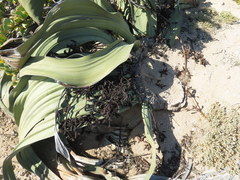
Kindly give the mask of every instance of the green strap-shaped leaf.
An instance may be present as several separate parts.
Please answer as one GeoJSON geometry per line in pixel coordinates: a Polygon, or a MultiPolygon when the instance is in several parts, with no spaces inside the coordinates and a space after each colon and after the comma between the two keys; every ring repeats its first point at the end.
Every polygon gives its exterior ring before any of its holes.
{"type": "Polygon", "coordinates": [[[49,51],[56,52],[57,52],[62,49],[67,47],[67,45],[72,44],[74,42],[78,45],[93,41],[100,42],[104,44],[110,44],[115,41],[114,37],[112,36],[108,33],[99,29],[93,28],[77,28],[75,29],[71,29],[59,32],[56,33],[49,37],[43,42],[41,44],[35,51],[32,55],[33,57],[36,56],[46,56],[49,51]]]}
{"type": "MultiPolygon", "coordinates": [[[[13,109],[14,103],[17,97],[21,94],[24,89],[28,84],[28,80],[32,77],[30,76],[26,76],[22,78],[21,78],[17,85],[14,89],[11,90],[9,97],[9,102],[10,106],[9,107],[9,111],[13,113],[13,109]]],[[[22,112],[21,110],[20,112],[22,112]]],[[[16,113],[15,111],[14,113],[16,113]]]]}
{"type": "MultiPolygon", "coordinates": [[[[30,111],[34,106],[28,106],[24,105],[27,104],[31,102],[37,103],[39,99],[36,98],[42,95],[43,93],[46,97],[49,92],[44,91],[35,93],[35,97],[31,97],[32,99],[27,98],[28,94],[30,94],[33,90],[34,92],[34,87],[42,80],[47,79],[45,78],[34,78],[27,83],[24,89],[15,99],[16,99],[15,104],[15,108],[19,111],[18,113],[19,117],[15,119],[20,119],[21,116],[22,121],[20,123],[19,131],[20,137],[24,135],[24,138],[20,138],[20,142],[11,155],[5,159],[3,166],[3,171],[4,179],[14,180],[15,176],[12,170],[11,159],[25,148],[33,143],[49,137],[53,136],[53,129],[55,124],[54,113],[55,108],[52,109],[53,114],[47,115],[42,119],[37,119],[39,118],[35,117],[29,121],[29,119],[28,118],[28,122],[24,122],[24,117],[22,116],[22,112],[26,111],[30,111]],[[22,96],[20,95],[25,94],[26,97],[22,101],[22,96]],[[26,124],[26,126],[25,127],[21,124],[26,124]]],[[[44,85],[44,84],[41,86],[48,86],[52,84],[61,87],[61,86],[55,83],[48,80],[49,82],[44,85]]],[[[58,92],[54,91],[51,93],[56,93],[60,95],[61,91],[58,92]]],[[[59,98],[60,97],[56,97],[55,104],[56,104],[59,98]]],[[[45,113],[38,110],[37,110],[39,114],[45,113]]],[[[50,107],[45,106],[45,109],[49,109],[50,107]]],[[[41,88],[39,90],[43,88],[39,86],[37,87],[41,88]]],[[[14,116],[15,114],[15,110],[14,112],[14,116]]],[[[17,120],[19,124],[19,120],[17,120]]]]}
{"type": "Polygon", "coordinates": [[[157,148],[155,143],[153,139],[153,135],[154,135],[153,131],[153,127],[152,123],[153,121],[150,107],[147,104],[143,103],[142,106],[142,115],[144,126],[144,132],[147,139],[147,140],[151,146],[152,156],[152,157],[149,170],[148,170],[147,174],[144,179],[147,180],[151,179],[150,178],[153,174],[155,170],[156,166],[156,162],[157,148]]]}
{"type": "Polygon", "coordinates": [[[40,24],[42,20],[42,16],[44,4],[47,1],[45,0],[19,0],[19,2],[24,8],[29,15],[36,23],[40,24]]]}
{"type": "MultiPolygon", "coordinates": [[[[19,139],[20,143],[16,147],[12,153],[6,158],[3,164],[3,174],[5,180],[16,180],[15,176],[13,172],[12,165],[11,161],[13,157],[17,155],[23,158],[27,156],[26,152],[30,150],[24,148],[29,148],[30,145],[37,142],[54,136],[55,122],[55,113],[58,102],[64,87],[58,84],[53,80],[43,77],[26,77],[16,88],[21,91],[21,93],[13,92],[11,95],[10,102],[14,103],[13,110],[15,119],[19,125],[18,131],[19,133],[19,139]]],[[[77,102],[72,112],[74,117],[78,113],[80,109],[83,109],[86,100],[82,99],[77,102]]],[[[21,159],[24,164],[30,167],[30,162],[27,162],[28,160],[21,159]]],[[[39,172],[45,166],[40,166],[39,172]]],[[[36,164],[34,163],[32,168],[36,168],[36,164]]],[[[33,158],[35,162],[37,157],[36,158],[35,154],[33,158]]],[[[85,111],[82,112],[85,113],[85,111]]],[[[81,113],[78,114],[81,115],[81,113]]]]}
{"type": "Polygon", "coordinates": [[[38,47],[48,38],[52,35],[60,31],[64,31],[70,29],[89,27],[92,27],[104,30],[108,30],[119,36],[124,39],[128,43],[132,44],[135,40],[134,36],[131,33],[127,24],[120,13],[111,13],[105,10],[93,2],[89,0],[67,0],[62,3],[54,7],[49,13],[43,24],[34,35],[21,45],[14,49],[0,51],[0,54],[5,61],[12,66],[17,68],[21,68],[26,62],[38,47]]]}
{"type": "MultiPolygon", "coordinates": [[[[20,141],[24,139],[27,135],[32,133],[32,128],[38,128],[38,126],[35,127],[37,121],[38,123],[43,120],[44,120],[45,117],[55,113],[56,103],[56,102],[59,98],[59,91],[62,91],[61,87],[50,87],[49,89],[45,88],[44,90],[48,91],[48,93],[40,94],[39,93],[39,97],[33,96],[32,96],[30,92],[28,98],[25,103],[23,111],[21,115],[19,126],[19,139],[20,141]],[[31,102],[29,99],[35,97],[36,101],[31,102]],[[51,94],[49,93],[52,92],[51,94]],[[32,107],[31,109],[29,108],[32,107]]],[[[40,88],[38,88],[38,89],[40,93],[40,88]]]]}
{"type": "Polygon", "coordinates": [[[54,120],[54,116],[50,117],[46,117],[45,120],[37,124],[39,127],[38,131],[36,130],[30,135],[26,137],[23,141],[21,141],[11,154],[4,160],[3,166],[2,168],[4,180],[14,180],[16,179],[15,175],[13,171],[12,162],[12,158],[27,147],[32,144],[36,142],[53,136],[54,120]]]}
{"type": "Polygon", "coordinates": [[[13,115],[9,110],[10,103],[9,102],[10,90],[12,87],[12,85],[11,76],[6,75],[4,71],[1,70],[0,73],[0,108],[11,117],[13,117],[13,115]]]}
{"type": "Polygon", "coordinates": [[[120,41],[116,41],[110,45],[106,48],[93,54],[79,58],[69,59],[62,59],[47,57],[39,57],[31,58],[30,63],[25,66],[20,72],[20,78],[26,75],[43,76],[51,78],[57,80],[66,84],[75,86],[80,87],[84,87],[92,85],[102,79],[111,72],[119,65],[127,60],[129,56],[131,50],[134,44],[129,44],[120,41]]]}

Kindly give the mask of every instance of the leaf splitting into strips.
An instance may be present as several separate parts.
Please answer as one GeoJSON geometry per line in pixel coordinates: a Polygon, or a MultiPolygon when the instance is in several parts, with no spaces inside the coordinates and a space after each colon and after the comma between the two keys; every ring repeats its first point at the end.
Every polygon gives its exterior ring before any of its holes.
{"type": "Polygon", "coordinates": [[[58,93],[54,93],[54,95],[48,96],[38,103],[37,104],[35,100],[36,105],[34,105],[34,109],[29,111],[27,108],[30,108],[29,104],[24,105],[25,107],[22,115],[21,116],[20,122],[19,125],[19,139],[20,141],[24,139],[32,130],[39,122],[44,121],[44,118],[49,115],[53,114],[55,111],[56,104],[56,99],[60,98],[58,97],[60,96],[56,94],[58,93]],[[28,131],[24,130],[22,129],[28,129],[28,131]],[[47,106],[49,108],[47,108],[43,106],[47,106]],[[34,113],[31,112],[35,111],[34,112],[34,113]]]}
{"type": "MultiPolygon", "coordinates": [[[[24,153],[25,149],[29,147],[32,144],[37,142],[54,136],[55,122],[55,114],[56,106],[58,102],[64,87],[58,84],[53,80],[43,77],[31,77],[29,80],[28,77],[20,84],[16,87],[23,92],[19,93],[16,92],[12,94],[12,98],[11,102],[14,102],[13,111],[15,115],[17,109],[18,117],[14,117],[19,125],[19,139],[20,143],[16,147],[12,153],[5,159],[3,166],[3,170],[4,178],[8,180],[14,180],[15,176],[12,170],[11,160],[16,154],[20,158],[20,153],[24,153]],[[27,85],[26,81],[27,79],[27,85]]],[[[72,112],[74,117],[77,113],[78,115],[79,110],[83,108],[85,99],[77,102],[73,111],[72,112]]],[[[24,162],[27,163],[27,161],[24,162]]]]}
{"type": "MultiPolygon", "coordinates": [[[[16,88],[17,88],[16,91],[12,91],[10,101],[13,105],[12,106],[12,111],[14,114],[14,118],[17,124],[18,125],[19,125],[22,114],[24,112],[25,104],[28,98],[29,99],[30,99],[30,102],[33,102],[30,98],[31,92],[33,92],[38,89],[39,85],[44,83],[45,77],[33,77],[30,79],[29,80],[27,76],[24,80],[24,78],[21,78],[21,80],[16,88]],[[17,92],[18,90],[21,90],[21,93],[17,92]],[[43,82],[41,82],[42,80],[43,82]]],[[[40,93],[36,95],[37,96],[32,98],[34,99],[42,94],[40,94],[40,93]]],[[[28,111],[30,109],[25,109],[25,111],[28,111]]],[[[52,79],[51,81],[53,81],[52,79]]],[[[32,109],[32,106],[31,107],[32,109]]]]}
{"type": "Polygon", "coordinates": [[[46,139],[53,136],[54,120],[54,116],[50,117],[49,115],[48,117],[46,117],[44,121],[42,121],[38,124],[39,128],[40,129],[35,130],[32,134],[27,136],[24,140],[20,142],[11,154],[4,160],[2,169],[3,173],[4,180],[16,180],[15,173],[14,175],[12,164],[12,158],[20,152],[22,151],[30,145],[41,140],[46,139]]]}
{"type": "MultiPolygon", "coordinates": [[[[30,145],[41,140],[46,139],[54,135],[55,120],[55,113],[56,105],[59,99],[61,93],[64,88],[60,85],[54,82],[53,80],[41,77],[32,77],[28,82],[24,89],[15,99],[15,105],[12,109],[16,108],[17,110],[22,109],[19,113],[19,138],[20,142],[15,149],[5,160],[3,166],[3,170],[4,178],[11,180],[15,179],[15,175],[13,173],[11,169],[12,165],[11,164],[11,159],[16,155],[21,152],[30,145]],[[21,96],[22,93],[26,97],[21,96]],[[49,102],[49,105],[45,104],[49,102]]],[[[76,106],[75,113],[79,110],[82,106],[76,106]]]]}

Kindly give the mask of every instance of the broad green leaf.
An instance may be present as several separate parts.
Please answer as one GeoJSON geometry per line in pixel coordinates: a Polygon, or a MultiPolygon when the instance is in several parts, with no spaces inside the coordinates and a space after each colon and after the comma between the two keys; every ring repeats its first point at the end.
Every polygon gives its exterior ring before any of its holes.
{"type": "MultiPolygon", "coordinates": [[[[11,95],[10,102],[14,103],[13,109],[14,117],[17,122],[19,126],[18,130],[19,134],[19,143],[14,150],[5,160],[3,166],[3,171],[4,179],[8,180],[12,180],[16,179],[14,174],[12,170],[12,165],[11,161],[13,157],[17,155],[19,157],[26,156],[26,151],[30,150],[24,148],[29,148],[30,145],[37,142],[54,136],[55,122],[55,113],[57,105],[64,87],[58,84],[53,80],[43,77],[27,77],[22,79],[16,88],[22,92],[13,91],[11,95]]],[[[74,117],[78,113],[80,109],[83,109],[84,103],[86,100],[83,99],[82,101],[78,101],[74,107],[72,112],[74,117]]],[[[22,163],[23,161],[26,167],[31,165],[27,163],[27,160],[22,159],[22,163]]],[[[43,166],[40,163],[39,168],[40,166],[39,172],[43,166]]],[[[35,158],[34,162],[38,158],[34,155],[33,159],[35,158]]],[[[33,169],[37,165],[33,164],[33,169]]]]}
{"type": "Polygon", "coordinates": [[[40,24],[42,20],[43,7],[45,2],[47,1],[45,0],[19,0],[19,2],[24,8],[32,19],[37,23],[40,24]]]}
{"type": "Polygon", "coordinates": [[[51,78],[59,81],[66,84],[75,86],[80,87],[84,87],[92,85],[102,79],[111,72],[119,65],[128,59],[131,50],[134,44],[129,44],[120,41],[116,41],[110,45],[106,48],[93,54],[79,58],[69,59],[62,59],[47,57],[39,57],[31,58],[30,63],[25,66],[20,72],[20,77],[28,75],[43,76],[51,78]]]}
{"type": "Polygon", "coordinates": [[[96,28],[113,32],[117,36],[121,39],[123,38],[126,42],[132,44],[135,40],[134,36],[131,33],[127,24],[122,17],[120,13],[111,13],[105,10],[93,2],[86,0],[67,0],[56,6],[49,12],[42,26],[38,29],[36,33],[24,43],[15,49],[10,50],[6,50],[0,51],[0,54],[6,62],[14,67],[18,68],[22,67],[34,52],[44,41],[55,33],[71,29],[90,27],[96,28]]]}
{"type": "MultiPolygon", "coordinates": [[[[55,118],[54,114],[57,103],[63,87],[57,84],[53,81],[45,78],[39,78],[35,77],[35,78],[30,79],[26,85],[21,93],[16,97],[14,102],[14,106],[18,111],[23,110],[17,114],[20,116],[15,119],[19,118],[19,133],[19,140],[20,142],[13,152],[5,160],[3,166],[3,171],[4,179],[8,179],[11,180],[15,179],[15,175],[11,170],[12,165],[11,164],[11,159],[16,155],[22,151],[31,144],[36,142],[53,136],[54,132],[55,118]],[[52,94],[56,94],[55,98],[52,103],[56,106],[46,106],[44,103],[51,99],[52,94]],[[32,118],[28,118],[32,112],[31,109],[33,109],[38,112],[38,116],[32,118]],[[44,96],[45,98],[43,101],[39,102],[39,98],[44,96]],[[25,97],[22,101],[22,93],[25,97]],[[50,96],[48,99],[48,95],[50,96]]],[[[14,114],[15,116],[15,110],[14,114]]]]}
{"type": "MultiPolygon", "coordinates": [[[[25,77],[20,79],[20,80],[15,88],[11,90],[9,97],[9,111],[13,113],[13,109],[14,103],[16,99],[21,93],[28,84],[28,80],[32,77],[29,76],[27,76],[25,77]]],[[[20,112],[22,112],[21,110],[20,112]]],[[[15,111],[14,113],[16,113],[15,111]]]]}
{"type": "Polygon", "coordinates": [[[55,110],[63,88],[62,86],[57,84],[52,80],[47,78],[41,77],[32,77],[28,82],[28,83],[19,96],[15,100],[13,109],[15,121],[19,122],[19,140],[22,141],[33,129],[39,126],[34,127],[36,123],[40,123],[45,117],[52,116],[51,114],[54,114],[55,110]],[[17,114],[14,113],[20,111],[18,110],[23,110],[17,114]]]}
{"type": "Polygon", "coordinates": [[[35,51],[32,55],[33,56],[46,56],[50,51],[55,52],[57,52],[67,47],[67,45],[71,44],[74,42],[78,45],[93,41],[100,42],[104,44],[109,44],[115,41],[114,37],[110,35],[110,34],[99,29],[93,28],[78,28],[76,29],[71,29],[64,31],[58,32],[47,38],[35,51]]]}
{"type": "MultiPolygon", "coordinates": [[[[13,171],[12,162],[11,162],[13,157],[30,145],[36,142],[53,136],[54,120],[54,116],[51,118],[47,118],[43,121],[45,121],[45,124],[42,124],[42,121],[40,126],[42,129],[38,131],[34,131],[36,132],[30,136],[26,137],[23,141],[21,141],[12,153],[4,160],[3,167],[3,175],[5,180],[14,180],[16,179],[15,175],[13,171]]],[[[40,124],[37,124],[38,127],[40,124]]]]}

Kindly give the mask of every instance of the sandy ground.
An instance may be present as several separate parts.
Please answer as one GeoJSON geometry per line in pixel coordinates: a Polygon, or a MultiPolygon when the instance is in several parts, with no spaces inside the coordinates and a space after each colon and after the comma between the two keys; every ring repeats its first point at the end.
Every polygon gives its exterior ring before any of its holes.
{"type": "MultiPolygon", "coordinates": [[[[181,54],[181,46],[174,50],[166,50],[167,59],[156,59],[156,57],[152,57],[143,64],[143,74],[145,74],[146,86],[149,86],[149,78],[153,80],[154,84],[149,87],[156,95],[155,106],[158,110],[154,112],[159,132],[162,136],[160,148],[164,158],[162,166],[160,170],[163,174],[171,176],[181,169],[184,171],[190,165],[196,167],[192,173],[192,177],[208,169],[195,164],[196,162],[186,147],[190,147],[193,142],[199,142],[202,131],[208,130],[209,124],[204,116],[209,110],[212,104],[218,102],[229,109],[240,106],[240,21],[237,23],[224,25],[219,29],[206,32],[196,32],[191,30],[191,27],[185,27],[189,30],[181,37],[183,41],[187,40],[185,35],[193,41],[194,50],[200,50],[210,65],[204,66],[196,63],[193,59],[189,58],[187,63],[187,67],[190,75],[186,75],[176,77],[176,69],[182,70],[185,65],[184,58],[181,54]],[[195,98],[189,97],[183,87],[184,82],[191,93],[193,93],[195,98]],[[159,77],[155,75],[160,71],[164,71],[164,68],[168,70],[168,75],[164,74],[159,77]],[[165,82],[164,87],[159,88],[158,82],[165,82]],[[187,136],[194,138],[191,142],[186,140],[187,136]],[[185,161],[182,163],[183,150],[185,153],[185,161]],[[196,106],[202,107],[201,111],[196,110],[196,106]],[[192,134],[199,134],[193,137],[192,134]],[[185,143],[183,148],[183,142],[185,143]]],[[[13,121],[1,113],[0,136],[1,151],[0,158],[0,170],[4,159],[12,150],[17,143],[17,131],[13,121]]],[[[228,11],[240,19],[240,6],[231,0],[208,0],[201,2],[200,7],[210,7],[219,12],[228,11]]],[[[17,176],[22,180],[27,179],[38,179],[30,175],[19,166],[14,159],[14,164],[17,176]]],[[[2,176],[0,173],[0,180],[2,176]]]]}
{"type": "MultiPolygon", "coordinates": [[[[4,160],[12,151],[17,144],[18,143],[18,139],[17,137],[18,135],[17,130],[17,126],[16,126],[14,121],[2,112],[0,110],[0,145],[1,143],[0,150],[0,168],[2,172],[2,166],[4,160]]],[[[40,179],[36,177],[22,168],[17,161],[15,157],[13,160],[13,166],[15,170],[15,174],[16,174],[18,180],[35,180],[40,179]]],[[[1,171],[0,174],[0,179],[3,179],[2,173],[1,171]]]]}
{"type": "MultiPolygon", "coordinates": [[[[215,167],[208,167],[203,165],[197,154],[204,154],[208,147],[203,147],[200,151],[197,147],[202,146],[202,142],[207,135],[213,130],[207,116],[210,112],[210,108],[217,102],[227,109],[226,111],[239,111],[240,101],[240,30],[240,20],[231,24],[221,24],[221,28],[197,29],[197,30],[184,21],[183,32],[180,38],[182,42],[182,44],[177,44],[175,50],[166,50],[160,45],[156,48],[158,52],[164,52],[166,56],[165,58],[157,56],[156,54],[152,56],[143,63],[142,70],[142,74],[145,75],[145,87],[157,96],[153,100],[154,107],[159,110],[155,110],[155,118],[160,136],[160,147],[163,157],[162,167],[160,169],[161,173],[168,176],[177,176],[188,169],[188,167],[192,167],[190,178],[196,178],[199,174],[215,167]],[[208,63],[206,66],[196,63],[193,56],[187,58],[187,64],[182,52],[183,43],[186,52],[189,47],[199,52],[208,63]],[[164,67],[168,72],[164,74],[164,67]]],[[[200,5],[198,9],[207,7],[214,9],[219,13],[229,11],[236,17],[240,18],[240,6],[233,1],[217,0],[210,1],[201,1],[200,5]]],[[[214,179],[230,179],[230,175],[220,177],[218,176],[214,179]]],[[[238,153],[235,158],[236,164],[239,160],[240,154],[238,153]]],[[[190,11],[194,11],[194,9],[188,10],[187,15],[191,15],[190,11]]],[[[240,127],[240,121],[237,119],[237,126],[240,127]]]]}
{"type": "MultiPolygon", "coordinates": [[[[155,113],[159,123],[160,132],[166,137],[162,144],[162,151],[166,158],[167,165],[176,164],[176,162],[183,166],[179,161],[180,156],[184,156],[186,169],[191,163],[193,167],[191,175],[195,176],[201,172],[208,170],[208,167],[199,167],[199,161],[195,156],[187,154],[194,149],[189,150],[190,144],[200,144],[202,137],[211,131],[209,122],[205,116],[209,112],[210,108],[214,103],[218,102],[229,110],[238,108],[240,104],[240,37],[240,20],[236,23],[222,25],[221,29],[213,29],[209,31],[199,31],[191,30],[191,27],[185,27],[186,31],[182,35],[182,41],[192,42],[192,46],[203,54],[209,65],[204,66],[197,63],[191,58],[187,58],[187,69],[190,72],[179,77],[185,86],[185,93],[179,86],[178,79],[173,78],[173,82],[171,87],[165,91],[160,93],[163,98],[165,93],[169,91],[170,96],[162,99],[170,105],[174,101],[175,107],[184,106],[179,112],[168,112],[173,109],[169,106],[163,110],[159,110],[155,113]],[[186,89],[195,97],[190,97],[186,89]],[[190,137],[190,140],[186,141],[186,137],[190,137]],[[186,97],[186,102],[181,98],[186,97]],[[182,150],[180,154],[180,147],[182,150]]],[[[238,18],[240,17],[240,6],[233,1],[218,0],[218,1],[213,0],[211,1],[204,1],[199,7],[210,7],[219,12],[229,11],[238,18]]],[[[183,70],[186,64],[183,57],[180,54],[181,49],[179,48],[173,51],[167,51],[168,59],[167,64],[174,69],[178,69],[183,70]]],[[[171,176],[174,171],[174,168],[172,172],[168,172],[171,176]]],[[[238,120],[238,127],[240,127],[240,123],[238,120]]],[[[230,177],[225,177],[222,179],[227,179],[230,177]]],[[[220,177],[215,178],[220,180],[220,177]]],[[[204,153],[200,151],[199,153],[204,153]]]]}

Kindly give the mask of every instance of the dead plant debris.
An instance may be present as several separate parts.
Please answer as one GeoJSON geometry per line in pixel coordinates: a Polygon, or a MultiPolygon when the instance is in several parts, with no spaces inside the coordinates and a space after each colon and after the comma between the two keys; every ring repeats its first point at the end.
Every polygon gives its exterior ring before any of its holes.
{"type": "Polygon", "coordinates": [[[64,109],[72,109],[69,107],[69,103],[65,103],[72,98],[75,99],[79,99],[82,97],[87,97],[87,101],[85,106],[83,110],[90,113],[86,115],[78,117],[79,116],[73,117],[67,113],[71,113],[71,111],[67,111],[64,115],[63,111],[61,116],[65,117],[65,121],[62,121],[61,128],[63,133],[68,140],[74,141],[78,135],[84,126],[97,126],[102,124],[106,125],[111,126],[111,121],[119,117],[119,113],[125,109],[123,108],[128,108],[132,106],[138,101],[137,99],[134,82],[134,74],[126,64],[116,69],[112,74],[98,83],[90,87],[78,89],[67,89],[67,93],[65,99],[66,102],[62,104],[67,104],[67,107],[62,107],[64,112],[64,109]]]}

